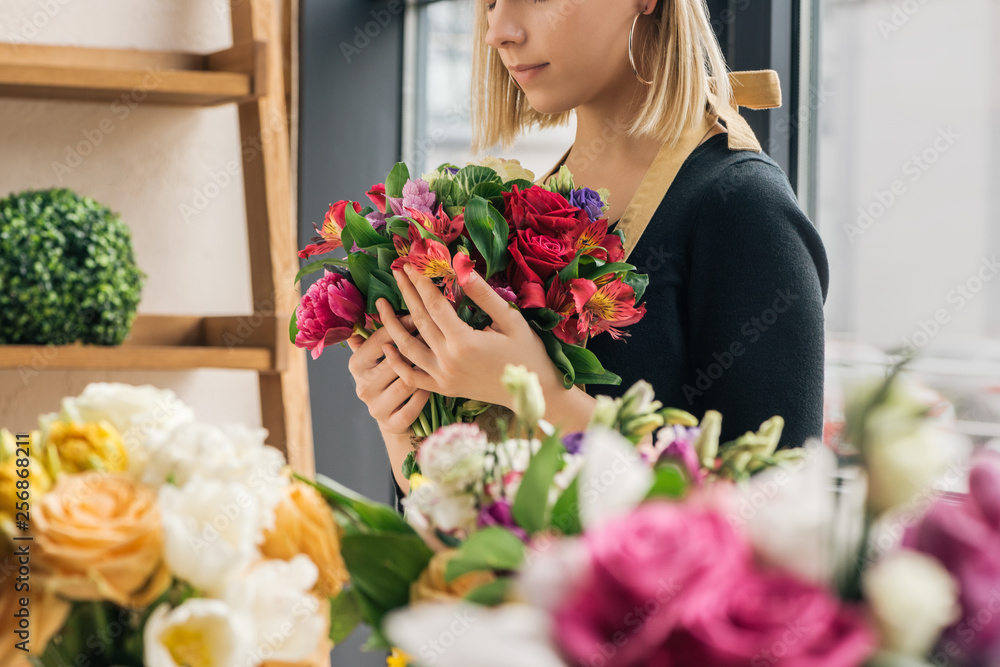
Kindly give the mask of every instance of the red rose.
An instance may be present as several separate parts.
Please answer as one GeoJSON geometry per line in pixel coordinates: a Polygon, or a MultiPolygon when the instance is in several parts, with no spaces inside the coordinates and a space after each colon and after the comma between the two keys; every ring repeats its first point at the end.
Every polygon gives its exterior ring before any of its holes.
{"type": "Polygon", "coordinates": [[[513,261],[509,266],[509,282],[516,291],[520,291],[525,282],[543,283],[556,272],[568,265],[574,258],[576,253],[572,240],[568,236],[562,235],[551,236],[540,234],[529,228],[524,230],[517,230],[509,249],[513,261]]]}
{"type": "Polygon", "coordinates": [[[586,213],[581,209],[572,205],[561,195],[537,186],[522,191],[515,185],[510,192],[503,195],[508,221],[513,223],[513,230],[531,229],[540,234],[551,235],[562,235],[572,232],[588,219],[586,213]]]}

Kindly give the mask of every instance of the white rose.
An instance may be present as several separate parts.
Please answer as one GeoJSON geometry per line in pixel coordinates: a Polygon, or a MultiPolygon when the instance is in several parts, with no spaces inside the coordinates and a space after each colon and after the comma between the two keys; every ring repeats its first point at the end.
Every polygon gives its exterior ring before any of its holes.
{"type": "Polygon", "coordinates": [[[876,563],[865,572],[862,587],[881,634],[883,647],[893,652],[913,656],[923,656],[934,644],[942,631],[960,617],[961,610],[957,602],[960,590],[957,582],[934,558],[908,550],[902,550],[889,555],[876,563]]]}
{"type": "Polygon", "coordinates": [[[268,430],[261,428],[251,428],[237,424],[226,424],[221,427],[194,422],[178,426],[151,450],[142,479],[143,483],[157,487],[169,482],[182,487],[196,477],[227,482],[236,482],[246,486],[257,495],[261,512],[262,528],[272,529],[274,524],[274,508],[281,501],[288,478],[281,474],[286,462],[280,451],[264,444],[268,430]]]}
{"type": "Polygon", "coordinates": [[[931,423],[923,423],[911,428],[897,428],[893,421],[899,417],[894,411],[885,411],[869,417],[871,440],[866,444],[864,452],[865,465],[869,481],[868,505],[873,513],[877,515],[915,499],[920,493],[931,489],[933,483],[941,476],[959,453],[962,445],[960,438],[931,423]]]}
{"type": "Polygon", "coordinates": [[[45,437],[47,424],[57,417],[64,420],[82,422],[95,422],[106,420],[112,423],[120,433],[127,449],[132,472],[136,475],[141,474],[149,446],[179,424],[194,421],[194,411],[179,399],[173,391],[148,385],[136,386],[120,383],[95,382],[88,385],[78,397],[67,397],[63,399],[61,412],[41,416],[40,423],[45,437]]]}
{"type": "Polygon", "coordinates": [[[255,661],[270,661],[294,663],[304,660],[313,653],[324,639],[327,632],[327,623],[319,599],[310,593],[318,578],[318,568],[307,555],[299,554],[288,561],[270,560],[262,562],[243,576],[231,581],[222,596],[229,606],[244,614],[257,642],[253,649],[255,661]]]}
{"type": "Polygon", "coordinates": [[[248,487],[237,483],[195,478],[183,487],[165,485],[160,488],[158,499],[164,532],[165,559],[170,570],[177,576],[204,590],[217,592],[233,577],[239,574],[258,557],[257,545],[263,540],[258,499],[248,487]]]}
{"type": "Polygon", "coordinates": [[[146,667],[180,667],[191,665],[202,667],[230,667],[240,664],[250,648],[252,637],[251,632],[242,619],[231,607],[221,600],[198,598],[191,598],[172,610],[168,604],[162,604],[155,609],[147,621],[144,630],[144,663],[146,667]]]}

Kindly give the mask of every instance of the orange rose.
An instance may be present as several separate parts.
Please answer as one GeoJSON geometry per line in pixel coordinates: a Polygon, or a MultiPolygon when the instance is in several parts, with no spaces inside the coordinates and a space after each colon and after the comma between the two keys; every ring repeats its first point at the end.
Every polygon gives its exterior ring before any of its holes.
{"type": "Polygon", "coordinates": [[[275,527],[273,531],[265,531],[261,552],[265,558],[288,560],[299,554],[306,554],[320,570],[315,590],[326,597],[336,597],[350,577],[340,551],[339,535],[340,530],[328,505],[322,497],[313,487],[301,482],[294,482],[286,487],[285,496],[275,508],[275,527]]]}
{"type": "Polygon", "coordinates": [[[163,534],[155,496],[149,488],[137,484],[127,477],[91,471],[83,474],[62,476],[54,487],[37,505],[33,517],[35,540],[34,561],[40,571],[63,596],[72,600],[109,600],[121,606],[146,607],[169,586],[172,578],[163,561],[163,534]]]}
{"type": "Polygon", "coordinates": [[[410,585],[411,604],[419,601],[440,602],[454,601],[461,598],[471,591],[496,579],[491,572],[471,572],[460,576],[450,582],[445,581],[445,571],[447,564],[458,552],[454,549],[448,549],[434,554],[427,566],[418,579],[410,585]]]}
{"type": "MultiPolygon", "coordinates": [[[[70,604],[59,598],[51,591],[44,588],[32,577],[31,591],[18,593],[14,591],[13,582],[9,580],[3,581],[4,591],[0,598],[0,636],[4,637],[0,645],[0,664],[9,667],[31,667],[26,655],[39,656],[43,653],[48,642],[62,627],[70,610],[70,604]],[[21,597],[28,598],[29,626],[30,640],[29,645],[30,653],[26,654],[14,645],[20,640],[15,632],[20,629],[19,620],[13,615],[21,611],[21,597]]],[[[4,560],[16,558],[8,555],[4,560]]],[[[9,560],[14,563],[16,568],[16,560],[9,560]]]]}

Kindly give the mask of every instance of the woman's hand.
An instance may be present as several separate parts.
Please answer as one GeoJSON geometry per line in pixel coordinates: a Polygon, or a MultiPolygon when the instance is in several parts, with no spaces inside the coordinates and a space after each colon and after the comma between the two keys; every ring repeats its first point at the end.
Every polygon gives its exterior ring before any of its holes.
{"type": "Polygon", "coordinates": [[[444,395],[462,397],[512,407],[512,398],[503,387],[500,378],[507,363],[521,364],[537,374],[546,399],[546,419],[554,421],[553,416],[567,427],[583,429],[589,420],[595,400],[576,387],[568,391],[564,388],[561,374],[549,358],[543,343],[517,309],[512,307],[475,271],[462,287],[466,295],[492,319],[492,324],[484,330],[475,330],[460,319],[451,304],[429,278],[404,265],[404,272],[395,271],[394,275],[420,337],[413,336],[395,315],[390,304],[381,298],[377,304],[382,321],[394,344],[383,343],[382,351],[395,373],[410,386],[444,395]]]}
{"type": "MultiPolygon", "coordinates": [[[[376,330],[367,340],[358,335],[351,336],[347,342],[353,352],[348,364],[349,371],[356,382],[356,394],[367,406],[370,414],[377,422],[384,436],[408,436],[410,426],[418,417],[429,396],[428,391],[414,387],[401,378],[384,356],[383,347],[391,344],[392,340],[386,327],[376,330]]],[[[394,322],[404,331],[414,331],[414,324],[408,316],[394,322]]]]}

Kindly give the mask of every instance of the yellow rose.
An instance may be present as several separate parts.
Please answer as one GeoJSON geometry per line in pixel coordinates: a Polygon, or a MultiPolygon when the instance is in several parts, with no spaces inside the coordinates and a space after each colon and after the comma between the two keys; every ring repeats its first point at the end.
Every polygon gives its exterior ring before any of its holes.
{"type": "Polygon", "coordinates": [[[42,575],[51,581],[64,597],[73,600],[109,600],[121,606],[146,607],[169,586],[172,578],[163,560],[163,533],[155,496],[152,491],[124,476],[90,471],[82,474],[62,476],[51,491],[36,505],[32,517],[35,536],[34,562],[42,575]]]}
{"type": "Polygon", "coordinates": [[[53,476],[58,477],[61,472],[73,474],[91,470],[99,470],[107,472],[125,472],[128,468],[128,459],[125,446],[117,429],[109,421],[91,422],[80,422],[55,420],[48,424],[44,446],[48,454],[53,476]]]}
{"type": "MultiPolygon", "coordinates": [[[[4,591],[0,598],[0,636],[4,637],[0,645],[0,664],[9,667],[30,667],[26,655],[41,656],[48,642],[62,628],[70,610],[70,604],[59,598],[51,591],[40,585],[33,579],[30,591],[18,593],[14,591],[13,582],[8,580],[3,583],[4,591]],[[29,627],[30,638],[28,655],[16,648],[15,643],[22,640],[14,632],[20,629],[19,620],[15,616],[21,609],[21,597],[28,599],[29,627]]],[[[9,555],[7,559],[15,558],[9,555]]]]}
{"type": "Polygon", "coordinates": [[[441,602],[454,601],[463,597],[472,590],[496,580],[491,572],[471,572],[460,576],[450,582],[445,581],[445,570],[447,563],[458,553],[454,548],[435,553],[428,565],[417,580],[411,584],[410,595],[412,604],[420,601],[441,602]]]}
{"type": "MultiPolygon", "coordinates": [[[[507,159],[490,156],[486,156],[479,164],[494,170],[504,182],[516,179],[522,179],[534,182],[535,178],[533,172],[524,168],[517,159],[507,159]]],[[[467,163],[471,165],[475,163],[467,163]]]]}
{"type": "Polygon", "coordinates": [[[301,482],[294,482],[286,487],[284,497],[275,508],[275,527],[273,531],[265,530],[261,551],[265,558],[288,560],[299,554],[306,554],[320,570],[315,590],[325,596],[336,597],[350,577],[340,551],[340,530],[328,505],[322,497],[313,487],[301,482]]]}

